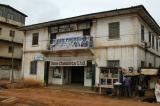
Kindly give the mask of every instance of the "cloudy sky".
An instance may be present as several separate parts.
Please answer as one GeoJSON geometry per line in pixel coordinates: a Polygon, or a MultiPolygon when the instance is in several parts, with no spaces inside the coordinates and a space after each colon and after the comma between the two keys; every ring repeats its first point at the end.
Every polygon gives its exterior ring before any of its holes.
{"type": "Polygon", "coordinates": [[[144,5],[146,8],[157,22],[160,26],[160,14],[159,10],[160,4],[160,0],[0,0],[0,3],[5,4],[7,4],[19,10],[29,16],[27,17],[26,21],[26,25],[34,24],[37,23],[42,22],[69,17],[81,15],[85,14],[92,13],[109,10],[116,9],[138,5],[144,5]]]}

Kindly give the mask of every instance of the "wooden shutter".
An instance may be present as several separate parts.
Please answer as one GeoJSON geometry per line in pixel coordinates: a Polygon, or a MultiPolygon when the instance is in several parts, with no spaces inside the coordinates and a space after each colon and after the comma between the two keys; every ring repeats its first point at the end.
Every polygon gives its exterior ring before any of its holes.
{"type": "Polygon", "coordinates": [[[83,32],[83,36],[90,36],[90,29],[84,29],[83,32]]]}
{"type": "Polygon", "coordinates": [[[149,32],[149,42],[151,46],[151,38],[152,40],[151,36],[151,32],[149,32]]]}
{"type": "Polygon", "coordinates": [[[56,39],[56,33],[51,33],[50,38],[50,44],[54,43],[53,42],[53,39],[56,39]]]}
{"type": "Polygon", "coordinates": [[[38,45],[38,38],[39,34],[38,33],[34,33],[32,39],[32,45],[38,45]]]}
{"type": "Polygon", "coordinates": [[[141,25],[141,40],[144,41],[144,27],[145,26],[141,25]]]}
{"type": "Polygon", "coordinates": [[[157,52],[159,48],[158,45],[158,37],[156,37],[156,48],[157,52]]]}
{"type": "Polygon", "coordinates": [[[152,35],[152,48],[154,49],[155,48],[154,45],[155,45],[154,42],[154,35],[152,35]]]}
{"type": "Polygon", "coordinates": [[[37,74],[37,61],[31,61],[30,72],[30,74],[37,74]]]}
{"type": "Polygon", "coordinates": [[[109,39],[113,39],[121,37],[120,36],[120,23],[119,22],[115,22],[113,23],[109,23],[109,39]]]}

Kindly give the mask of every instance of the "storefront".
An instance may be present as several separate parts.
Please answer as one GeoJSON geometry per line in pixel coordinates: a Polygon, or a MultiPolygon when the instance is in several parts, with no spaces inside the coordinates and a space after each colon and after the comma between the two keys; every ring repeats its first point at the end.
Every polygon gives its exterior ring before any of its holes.
{"type": "Polygon", "coordinates": [[[76,57],[49,57],[44,60],[47,61],[49,65],[48,66],[48,73],[47,81],[48,79],[48,84],[68,85],[73,84],[91,87],[92,85],[93,76],[92,78],[93,71],[92,68],[92,62],[91,57],[87,56],[82,56],[78,57],[78,56],[76,57]]]}

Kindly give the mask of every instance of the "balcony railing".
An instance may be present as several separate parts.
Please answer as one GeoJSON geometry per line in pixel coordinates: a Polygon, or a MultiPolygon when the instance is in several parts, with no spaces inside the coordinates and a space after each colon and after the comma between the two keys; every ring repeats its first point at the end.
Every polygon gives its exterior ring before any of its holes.
{"type": "Polygon", "coordinates": [[[53,39],[50,45],[50,49],[51,51],[64,50],[69,50],[84,49],[88,49],[93,47],[93,41],[92,37],[88,36],[83,36],[81,37],[73,37],[65,38],[53,39]]]}

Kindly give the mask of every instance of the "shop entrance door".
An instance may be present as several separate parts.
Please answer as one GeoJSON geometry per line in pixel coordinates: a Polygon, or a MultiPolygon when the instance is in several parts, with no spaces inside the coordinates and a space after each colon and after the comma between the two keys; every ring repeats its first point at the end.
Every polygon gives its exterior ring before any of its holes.
{"type": "Polygon", "coordinates": [[[84,67],[80,67],[76,66],[78,67],[72,67],[71,72],[71,83],[84,84],[84,67]]]}

